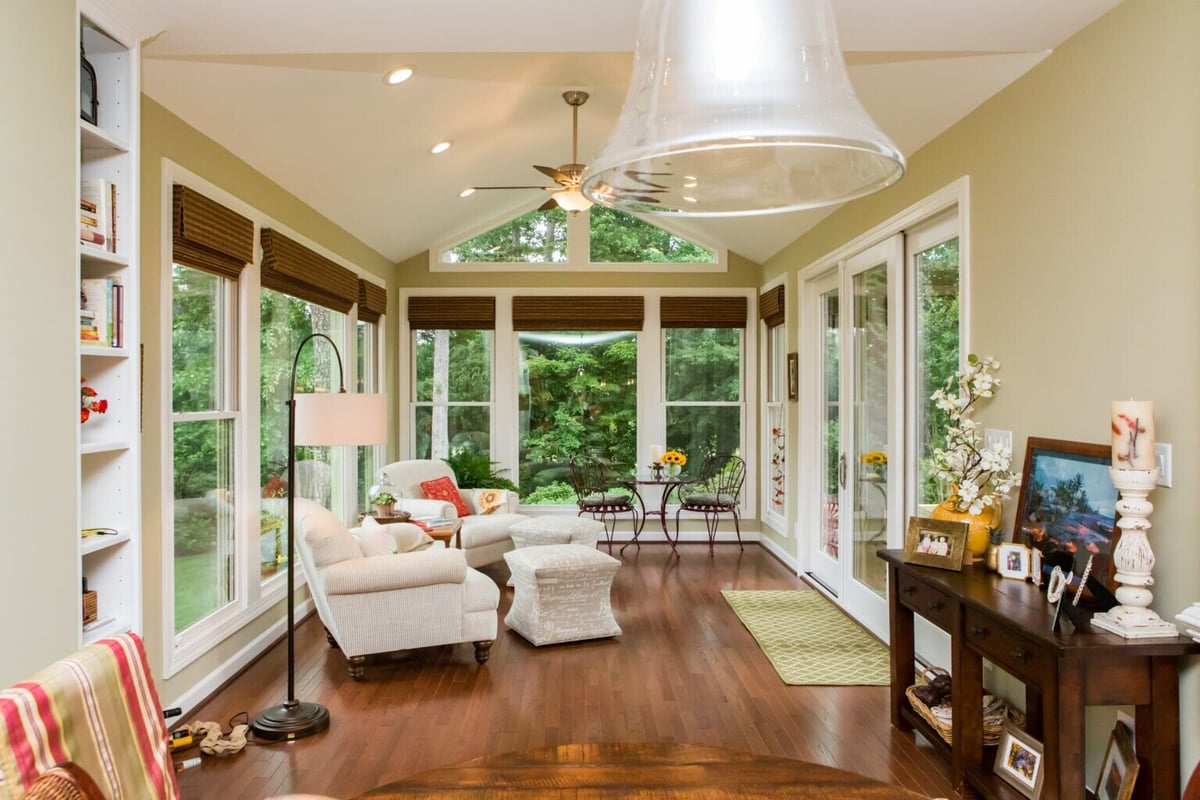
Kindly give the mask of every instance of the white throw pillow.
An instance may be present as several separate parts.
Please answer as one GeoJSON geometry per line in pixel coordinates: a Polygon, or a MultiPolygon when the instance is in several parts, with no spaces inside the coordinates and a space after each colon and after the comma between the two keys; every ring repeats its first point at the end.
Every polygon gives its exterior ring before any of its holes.
{"type": "Polygon", "coordinates": [[[380,526],[373,518],[366,517],[360,527],[351,529],[351,533],[354,537],[363,557],[391,555],[397,552],[396,542],[388,533],[384,526],[380,526]]]}
{"type": "Polygon", "coordinates": [[[418,527],[408,523],[390,523],[383,526],[371,517],[365,517],[362,522],[361,529],[366,534],[382,536],[387,539],[391,548],[390,553],[405,553],[424,549],[432,545],[434,540],[418,527]]]}

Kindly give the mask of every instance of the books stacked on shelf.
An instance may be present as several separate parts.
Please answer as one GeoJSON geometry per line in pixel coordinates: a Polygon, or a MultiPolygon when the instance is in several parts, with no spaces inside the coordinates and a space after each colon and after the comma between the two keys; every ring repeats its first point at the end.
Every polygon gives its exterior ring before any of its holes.
{"type": "Polygon", "coordinates": [[[1183,623],[1185,627],[1185,634],[1200,642],[1200,603],[1193,603],[1192,605],[1176,616],[1176,619],[1183,623]]]}
{"type": "Polygon", "coordinates": [[[434,531],[444,531],[452,529],[458,520],[454,519],[428,516],[414,517],[408,520],[427,532],[434,531]]]}
{"type": "Polygon", "coordinates": [[[80,241],[89,248],[115,253],[117,244],[116,228],[117,224],[117,190],[115,184],[103,179],[83,179],[80,185],[80,241]]]}
{"type": "Polygon", "coordinates": [[[80,341],[95,346],[122,347],[124,343],[124,287],[119,278],[81,279],[80,296],[80,341]]]}

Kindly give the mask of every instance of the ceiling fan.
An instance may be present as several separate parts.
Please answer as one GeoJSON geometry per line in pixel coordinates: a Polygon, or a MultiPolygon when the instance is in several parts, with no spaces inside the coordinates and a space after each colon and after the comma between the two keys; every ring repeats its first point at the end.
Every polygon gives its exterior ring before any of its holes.
{"type": "Polygon", "coordinates": [[[535,169],[556,182],[555,186],[481,186],[471,187],[463,192],[461,196],[466,196],[478,190],[536,189],[555,193],[537,209],[543,211],[552,209],[557,206],[573,213],[588,209],[593,203],[580,192],[580,179],[586,165],[578,163],[578,117],[579,109],[589,98],[589,92],[578,90],[568,90],[563,93],[563,98],[568,105],[572,107],[573,125],[572,144],[572,163],[564,164],[556,168],[534,164],[535,169]]]}

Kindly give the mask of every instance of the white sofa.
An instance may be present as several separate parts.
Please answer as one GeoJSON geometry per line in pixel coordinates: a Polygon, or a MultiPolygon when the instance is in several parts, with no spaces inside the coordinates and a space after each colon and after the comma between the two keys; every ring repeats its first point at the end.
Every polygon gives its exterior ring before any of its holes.
{"type": "MultiPolygon", "coordinates": [[[[477,567],[501,561],[505,552],[514,549],[508,529],[514,523],[527,520],[527,516],[516,513],[520,499],[515,493],[507,492],[504,505],[488,514],[481,514],[475,502],[478,490],[460,490],[460,495],[470,513],[462,517],[461,544],[469,566],[477,567]]],[[[454,472],[446,462],[439,460],[408,460],[395,462],[383,467],[382,471],[402,494],[396,505],[414,516],[460,518],[454,504],[439,500],[426,500],[419,484],[446,476],[456,483],[454,472]]]]}
{"type": "MultiPolygon", "coordinates": [[[[463,553],[455,549],[433,549],[368,556],[364,552],[378,552],[360,541],[328,510],[312,500],[296,498],[296,549],[320,618],[331,644],[340,648],[348,661],[351,678],[362,680],[366,655],[463,642],[474,642],[476,661],[485,664],[498,628],[499,589],[491,579],[468,566],[463,553]]],[[[404,550],[429,539],[416,525],[377,526],[374,536],[392,535],[404,550]]]]}

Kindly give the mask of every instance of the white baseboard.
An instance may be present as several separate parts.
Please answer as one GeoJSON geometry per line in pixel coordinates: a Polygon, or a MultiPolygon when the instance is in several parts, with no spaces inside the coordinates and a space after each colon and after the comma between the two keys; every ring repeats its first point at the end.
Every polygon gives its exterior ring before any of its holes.
{"type": "MultiPolygon", "coordinates": [[[[182,709],[181,719],[188,719],[197,707],[286,634],[287,626],[286,617],[278,621],[248,643],[223,664],[213,671],[204,679],[170,702],[163,703],[164,708],[178,707],[182,709]]],[[[295,607],[295,617],[298,624],[314,610],[313,601],[309,598],[295,607]]]]}

